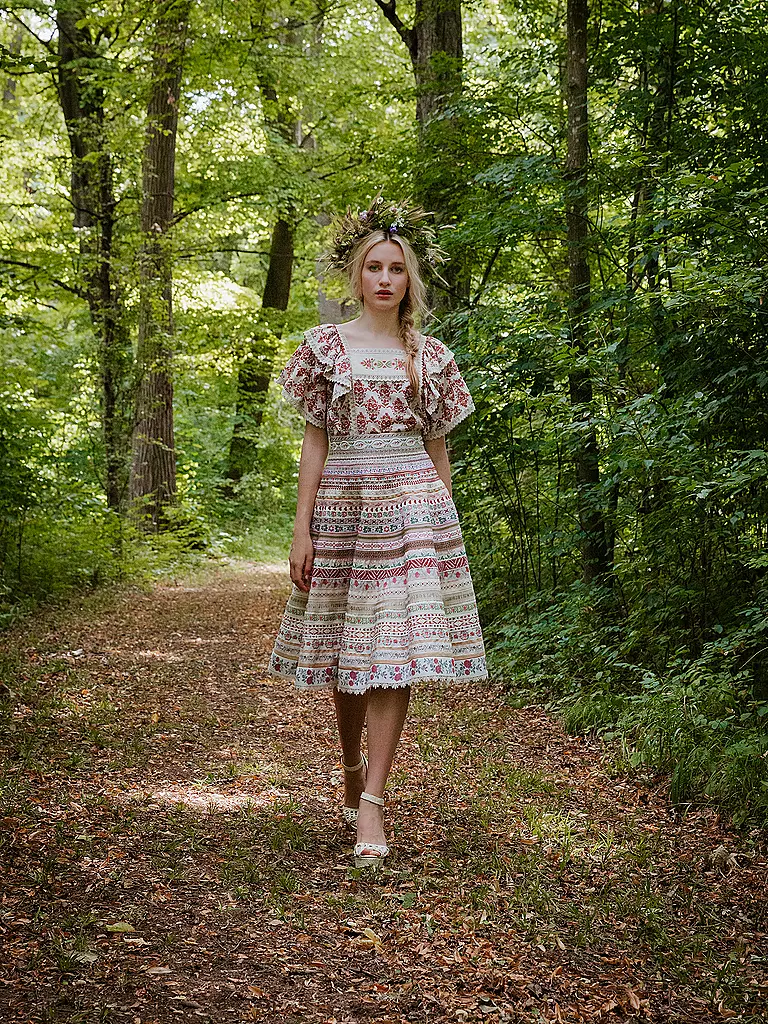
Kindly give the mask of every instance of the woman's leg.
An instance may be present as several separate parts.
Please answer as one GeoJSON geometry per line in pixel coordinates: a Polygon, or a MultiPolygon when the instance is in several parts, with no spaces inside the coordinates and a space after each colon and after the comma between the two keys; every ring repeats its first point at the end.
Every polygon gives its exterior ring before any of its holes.
{"type": "MultiPolygon", "coordinates": [[[[410,698],[410,687],[396,688],[371,688],[368,697],[368,769],[365,790],[375,796],[383,797],[384,792],[404,723],[410,698]]],[[[383,825],[383,807],[362,800],[359,807],[357,834],[358,841],[385,844],[386,840],[383,825]]]]}
{"type": "MultiPolygon", "coordinates": [[[[367,695],[356,695],[340,692],[334,688],[333,693],[338,728],[342,751],[342,762],[349,766],[358,765],[361,759],[361,736],[366,717],[367,703],[367,695]]],[[[344,804],[349,807],[358,807],[359,798],[365,787],[366,773],[362,769],[356,772],[344,772],[345,793],[344,804]]]]}

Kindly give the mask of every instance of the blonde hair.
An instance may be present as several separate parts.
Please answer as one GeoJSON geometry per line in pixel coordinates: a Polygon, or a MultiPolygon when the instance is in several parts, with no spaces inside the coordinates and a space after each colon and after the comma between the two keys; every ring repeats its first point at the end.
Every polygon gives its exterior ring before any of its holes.
{"type": "Polygon", "coordinates": [[[358,302],[362,302],[362,274],[367,255],[371,248],[380,242],[391,241],[399,246],[403,254],[403,260],[409,280],[405,295],[401,301],[398,312],[399,329],[398,334],[406,352],[407,372],[416,396],[419,390],[419,378],[416,366],[416,359],[419,349],[419,335],[417,325],[427,312],[425,286],[421,275],[418,257],[406,239],[382,230],[375,230],[364,236],[354,245],[346,271],[351,293],[358,302]]]}

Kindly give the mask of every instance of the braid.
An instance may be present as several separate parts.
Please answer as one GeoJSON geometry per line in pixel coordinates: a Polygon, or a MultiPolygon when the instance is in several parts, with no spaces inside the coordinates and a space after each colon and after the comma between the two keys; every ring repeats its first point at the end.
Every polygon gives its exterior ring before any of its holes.
{"type": "Polygon", "coordinates": [[[419,336],[415,328],[415,321],[413,307],[409,289],[400,305],[399,314],[399,328],[398,335],[406,351],[406,362],[408,375],[416,398],[419,393],[419,377],[416,365],[416,358],[419,348],[419,336]]]}

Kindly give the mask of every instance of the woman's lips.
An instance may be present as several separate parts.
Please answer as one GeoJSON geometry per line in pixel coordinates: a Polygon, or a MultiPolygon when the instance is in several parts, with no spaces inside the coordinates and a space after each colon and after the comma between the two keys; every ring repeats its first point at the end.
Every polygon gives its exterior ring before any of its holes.
{"type": "Polygon", "coordinates": [[[376,291],[376,295],[382,297],[390,297],[393,293],[390,291],[382,290],[376,291]]]}

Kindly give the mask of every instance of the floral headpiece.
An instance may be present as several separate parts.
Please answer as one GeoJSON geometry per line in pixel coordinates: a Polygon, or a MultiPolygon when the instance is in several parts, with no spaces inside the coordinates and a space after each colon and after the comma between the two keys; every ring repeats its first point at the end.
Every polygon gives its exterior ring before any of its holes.
{"type": "Polygon", "coordinates": [[[367,210],[355,211],[348,207],[345,213],[336,221],[333,245],[325,257],[325,262],[329,270],[343,272],[347,269],[354,247],[358,241],[374,231],[384,231],[391,239],[403,238],[408,242],[425,270],[436,274],[436,266],[446,260],[446,253],[438,246],[435,228],[426,221],[430,215],[421,207],[413,205],[407,200],[397,203],[388,203],[378,194],[367,210]]]}

